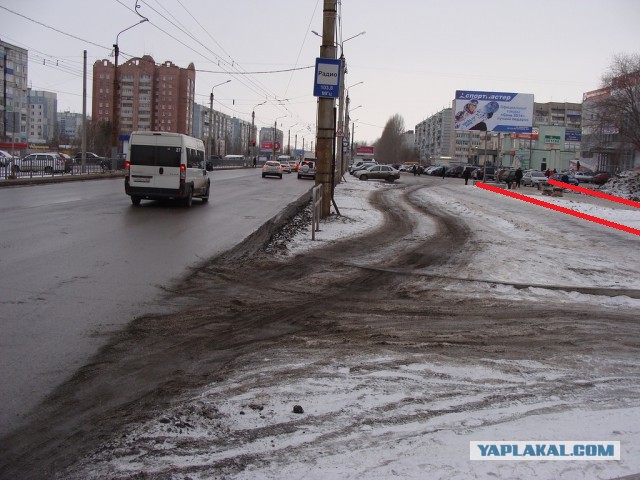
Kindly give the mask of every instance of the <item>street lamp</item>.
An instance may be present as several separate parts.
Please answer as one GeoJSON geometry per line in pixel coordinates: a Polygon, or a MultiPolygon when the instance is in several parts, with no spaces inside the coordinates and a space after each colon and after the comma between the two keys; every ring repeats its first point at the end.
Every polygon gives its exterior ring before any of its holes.
{"type": "Polygon", "coordinates": [[[273,140],[272,144],[273,150],[273,156],[271,160],[275,160],[276,156],[276,151],[277,131],[277,121],[278,119],[287,117],[289,115],[282,115],[284,116],[277,117],[274,122],[273,140]]]}
{"type": "Polygon", "coordinates": [[[210,162],[211,158],[212,138],[212,132],[213,128],[212,120],[213,104],[214,96],[213,89],[219,86],[230,82],[230,79],[226,81],[213,86],[211,91],[210,98],[209,124],[209,131],[208,154],[208,159],[210,162]]]}
{"type": "Polygon", "coordinates": [[[359,33],[342,41],[340,44],[341,51],[341,55],[342,57],[343,48],[343,44],[350,40],[362,35],[364,35],[366,32],[367,31],[363,31],[359,33]]]}
{"type": "MultiPolygon", "coordinates": [[[[251,138],[250,138],[249,142],[250,143],[255,140],[256,136],[255,133],[255,129],[254,125],[255,121],[255,109],[259,106],[263,105],[268,102],[265,99],[265,101],[254,106],[252,112],[251,138]]],[[[253,154],[254,158],[256,156],[255,154],[255,150],[254,148],[253,154]]],[[[248,156],[249,154],[249,146],[247,150],[248,156]]],[[[255,162],[254,165],[255,167],[255,162]]]]}
{"type": "Polygon", "coordinates": [[[112,147],[112,169],[116,169],[118,140],[119,120],[119,106],[120,100],[119,93],[118,70],[118,64],[119,48],[118,44],[120,34],[137,26],[149,20],[137,11],[141,7],[136,0],[135,12],[141,19],[139,22],[119,32],[116,37],[116,41],[114,45],[114,68],[113,91],[112,114],[113,112],[112,133],[111,143],[112,147]]]}

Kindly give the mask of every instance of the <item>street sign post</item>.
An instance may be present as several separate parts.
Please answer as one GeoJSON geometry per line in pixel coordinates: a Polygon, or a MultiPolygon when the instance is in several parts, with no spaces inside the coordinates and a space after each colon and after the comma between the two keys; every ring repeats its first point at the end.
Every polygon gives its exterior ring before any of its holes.
{"type": "Polygon", "coordinates": [[[323,58],[316,58],[314,89],[314,96],[326,98],[337,98],[339,97],[341,69],[341,62],[339,59],[323,58]]]}

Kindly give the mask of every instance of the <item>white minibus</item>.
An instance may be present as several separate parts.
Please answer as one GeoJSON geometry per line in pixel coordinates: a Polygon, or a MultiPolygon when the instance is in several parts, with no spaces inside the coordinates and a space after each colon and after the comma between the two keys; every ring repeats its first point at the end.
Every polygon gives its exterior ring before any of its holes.
{"type": "Polygon", "coordinates": [[[210,183],[205,164],[205,151],[203,141],[183,134],[165,132],[140,131],[131,133],[126,164],[125,191],[131,198],[133,205],[139,205],[142,199],[173,199],[182,201],[187,206],[191,206],[193,197],[199,197],[204,202],[208,201],[210,193],[210,183]]]}

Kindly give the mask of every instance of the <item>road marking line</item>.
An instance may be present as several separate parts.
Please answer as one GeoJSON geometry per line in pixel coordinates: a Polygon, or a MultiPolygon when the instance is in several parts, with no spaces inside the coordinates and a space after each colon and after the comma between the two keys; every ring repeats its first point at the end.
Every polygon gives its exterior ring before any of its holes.
{"type": "Polygon", "coordinates": [[[574,186],[566,183],[551,179],[549,179],[548,182],[553,185],[576,191],[581,193],[605,199],[611,201],[623,204],[637,208],[640,208],[640,202],[637,202],[619,197],[607,194],[602,192],[596,191],[578,186],[574,186]]]}
{"type": "Polygon", "coordinates": [[[476,186],[482,189],[527,202],[535,205],[540,206],[576,217],[629,233],[640,236],[640,229],[634,228],[604,219],[556,205],[530,197],[486,184],[482,182],[477,182],[476,186]]]}

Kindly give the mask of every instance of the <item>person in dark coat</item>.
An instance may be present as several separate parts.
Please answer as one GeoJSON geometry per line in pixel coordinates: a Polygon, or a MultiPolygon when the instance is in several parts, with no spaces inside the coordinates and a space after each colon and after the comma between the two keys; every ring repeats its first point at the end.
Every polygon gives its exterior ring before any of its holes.
{"type": "Polygon", "coordinates": [[[469,168],[465,167],[463,171],[462,176],[463,177],[465,181],[465,185],[468,185],[468,181],[470,177],[471,173],[469,168]]]}
{"type": "Polygon", "coordinates": [[[413,176],[416,176],[417,172],[417,168],[416,165],[413,165],[412,170],[413,176]]]}
{"type": "Polygon", "coordinates": [[[444,180],[446,172],[446,167],[444,166],[442,166],[442,177],[444,180]]]}
{"type": "Polygon", "coordinates": [[[521,168],[518,168],[515,173],[515,188],[519,188],[521,186],[522,176],[523,178],[523,173],[521,168]]]}

